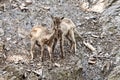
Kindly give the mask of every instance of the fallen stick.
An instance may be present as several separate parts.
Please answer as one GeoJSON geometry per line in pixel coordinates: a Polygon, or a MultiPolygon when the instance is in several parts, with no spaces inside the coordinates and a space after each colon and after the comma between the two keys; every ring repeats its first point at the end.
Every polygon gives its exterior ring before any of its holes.
{"type": "Polygon", "coordinates": [[[92,52],[96,51],[96,47],[95,49],[90,43],[85,43],[87,42],[83,41],[83,44],[87,47],[92,51],[94,51],[92,52]]]}

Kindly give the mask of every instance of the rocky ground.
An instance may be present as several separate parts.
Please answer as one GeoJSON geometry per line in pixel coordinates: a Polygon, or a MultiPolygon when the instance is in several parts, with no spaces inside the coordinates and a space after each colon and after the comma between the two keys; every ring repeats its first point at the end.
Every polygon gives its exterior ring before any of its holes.
{"type": "MultiPolygon", "coordinates": [[[[0,0],[0,80],[119,80],[120,78],[120,1],[118,0],[80,0],[82,1],[76,0],[35,0],[31,3],[25,3],[24,0],[9,0],[11,1],[5,0],[0,0]],[[35,59],[31,61],[30,58],[30,40],[28,36],[31,29],[34,25],[36,25],[40,24],[45,25],[49,28],[51,28],[50,25],[52,22],[50,15],[62,17],[63,16],[72,19],[75,24],[77,29],[79,33],[83,38],[85,42],[89,43],[97,50],[93,52],[90,48],[88,48],[76,35],[77,47],[77,53],[75,54],[70,53],[69,43],[65,39],[65,46],[64,44],[65,52],[65,59],[60,59],[59,56],[60,51],[58,45],[56,47],[54,55],[54,64],[49,61],[48,53],[46,49],[45,51],[44,62],[41,62],[39,58],[40,56],[40,50],[38,46],[35,47],[35,55],[36,53],[35,59]],[[101,10],[97,10],[93,7],[96,5],[102,5],[100,4],[108,5],[101,8],[97,8],[101,10]],[[90,8],[86,6],[89,4],[90,8]],[[82,2],[83,4],[81,8],[81,6],[82,2]],[[87,3],[87,5],[83,5],[87,3]]],[[[29,1],[31,0],[27,0],[25,1],[29,1]]]]}

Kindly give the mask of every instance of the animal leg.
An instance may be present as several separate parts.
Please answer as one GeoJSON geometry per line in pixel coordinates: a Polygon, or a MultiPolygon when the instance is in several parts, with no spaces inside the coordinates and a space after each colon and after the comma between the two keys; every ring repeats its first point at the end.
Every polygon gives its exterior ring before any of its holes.
{"type": "Polygon", "coordinates": [[[54,42],[52,47],[52,51],[54,54],[54,50],[57,42],[57,39],[55,37],[54,42]]]}
{"type": "Polygon", "coordinates": [[[72,40],[70,38],[69,34],[67,34],[66,37],[69,41],[70,43],[70,47],[72,50],[72,40]]]}
{"type": "Polygon", "coordinates": [[[63,46],[64,44],[64,38],[63,35],[60,39],[60,46],[61,54],[61,58],[64,58],[63,54],[64,52],[63,46]]]}
{"type": "Polygon", "coordinates": [[[48,46],[48,50],[50,58],[50,61],[53,62],[53,58],[52,51],[52,47],[50,46],[48,46]]]}
{"type": "Polygon", "coordinates": [[[35,46],[35,40],[32,40],[31,38],[31,52],[30,50],[31,55],[31,59],[32,61],[34,57],[33,53],[33,50],[35,46]]]}
{"type": "Polygon", "coordinates": [[[74,31],[72,29],[69,33],[69,37],[70,36],[72,41],[72,45],[71,49],[75,51],[72,53],[76,53],[76,42],[74,34],[74,31]]]}
{"type": "Polygon", "coordinates": [[[44,46],[41,45],[41,60],[43,63],[43,56],[44,46]]]}

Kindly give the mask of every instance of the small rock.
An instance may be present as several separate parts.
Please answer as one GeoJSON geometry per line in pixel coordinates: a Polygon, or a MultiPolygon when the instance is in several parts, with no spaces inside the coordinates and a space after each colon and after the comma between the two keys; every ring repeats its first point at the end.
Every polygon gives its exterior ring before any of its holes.
{"type": "Polygon", "coordinates": [[[90,57],[89,60],[94,61],[96,60],[96,58],[90,57]]]}
{"type": "Polygon", "coordinates": [[[25,3],[23,3],[19,6],[22,12],[23,11],[27,11],[28,10],[28,6],[27,8],[25,3]]]}
{"type": "Polygon", "coordinates": [[[8,71],[3,71],[3,73],[2,74],[8,73],[6,72],[8,71]]]}
{"type": "Polygon", "coordinates": [[[81,60],[79,60],[76,65],[77,65],[78,68],[83,68],[82,65],[82,64],[81,60]]]}
{"type": "Polygon", "coordinates": [[[60,64],[57,63],[53,64],[57,67],[60,67],[60,64]]]}
{"type": "Polygon", "coordinates": [[[10,79],[10,80],[14,80],[18,78],[16,76],[12,76],[10,79]]]}
{"type": "Polygon", "coordinates": [[[21,4],[20,9],[23,10],[28,10],[28,7],[22,6],[21,4]]]}
{"type": "Polygon", "coordinates": [[[0,43],[0,51],[3,51],[4,44],[2,43],[0,43]]]}
{"type": "Polygon", "coordinates": [[[0,11],[4,11],[4,4],[1,5],[0,3],[0,11]]]}
{"type": "Polygon", "coordinates": [[[89,7],[89,3],[87,2],[83,2],[81,5],[82,10],[86,11],[89,7]]]}
{"type": "Polygon", "coordinates": [[[17,64],[20,62],[16,61],[13,63],[17,64]]]}
{"type": "Polygon", "coordinates": [[[13,41],[14,44],[18,43],[16,42],[18,41],[13,41]]]}
{"type": "Polygon", "coordinates": [[[25,3],[27,5],[28,5],[32,4],[32,0],[26,0],[25,3]]]}
{"type": "Polygon", "coordinates": [[[98,38],[100,36],[92,34],[92,37],[98,38]]]}
{"type": "Polygon", "coordinates": [[[2,27],[2,23],[3,23],[1,19],[0,21],[0,27],[2,27]]]}
{"type": "Polygon", "coordinates": [[[88,20],[91,19],[95,19],[97,17],[93,16],[89,16],[87,17],[84,18],[88,20]]]}
{"type": "MultiPolygon", "coordinates": [[[[8,72],[6,71],[0,71],[0,76],[4,75],[4,74],[8,72]]],[[[1,79],[0,78],[0,80],[1,80],[1,79]]]]}
{"type": "Polygon", "coordinates": [[[24,3],[22,3],[20,7],[26,7],[26,4],[24,3]]]}
{"type": "Polygon", "coordinates": [[[95,64],[96,62],[96,58],[93,57],[95,56],[90,56],[88,63],[91,64],[95,64]]]}
{"type": "Polygon", "coordinates": [[[46,10],[50,10],[50,7],[46,6],[41,6],[42,8],[46,10]]]}
{"type": "Polygon", "coordinates": [[[8,41],[12,39],[9,37],[6,38],[7,42],[8,41]]]}
{"type": "Polygon", "coordinates": [[[7,46],[4,48],[8,51],[11,49],[9,48],[11,47],[7,46]]]}
{"type": "Polygon", "coordinates": [[[34,70],[33,72],[37,74],[42,77],[43,73],[43,69],[38,69],[40,70],[34,70]]]}
{"type": "Polygon", "coordinates": [[[18,33],[19,37],[23,38],[27,37],[25,35],[20,33],[19,35],[18,33]]]}
{"type": "Polygon", "coordinates": [[[17,8],[17,4],[11,4],[11,5],[13,9],[16,8],[17,8]]]}
{"type": "Polygon", "coordinates": [[[4,31],[1,27],[0,29],[0,36],[3,36],[4,35],[4,31]]]}
{"type": "Polygon", "coordinates": [[[38,63],[37,66],[41,67],[42,65],[42,63],[38,63]]]}
{"type": "Polygon", "coordinates": [[[95,64],[97,62],[95,61],[89,60],[88,63],[91,64],[95,64]]]}

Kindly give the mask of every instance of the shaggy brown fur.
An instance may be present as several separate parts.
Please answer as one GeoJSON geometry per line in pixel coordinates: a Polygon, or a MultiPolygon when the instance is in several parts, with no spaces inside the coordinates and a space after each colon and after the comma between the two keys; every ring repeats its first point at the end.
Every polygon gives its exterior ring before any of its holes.
{"type": "Polygon", "coordinates": [[[49,53],[50,58],[51,62],[53,58],[52,53],[52,48],[54,41],[55,32],[57,31],[53,30],[48,30],[47,28],[40,25],[37,26],[34,26],[31,31],[30,33],[31,41],[31,58],[32,60],[34,56],[33,55],[33,50],[35,46],[36,42],[38,43],[36,44],[39,44],[41,48],[41,59],[43,62],[43,52],[46,45],[49,53]]]}
{"type": "Polygon", "coordinates": [[[65,18],[61,17],[63,18],[57,17],[55,17],[51,16],[53,21],[53,24],[58,26],[52,26],[58,30],[58,35],[55,39],[54,42],[55,40],[53,47],[53,51],[58,40],[60,41],[60,44],[61,56],[63,59],[64,48],[63,50],[64,41],[64,37],[65,37],[70,41],[71,45],[71,50],[75,51],[73,53],[77,52],[76,51],[76,41],[74,36],[74,32],[75,32],[79,35],[76,29],[76,27],[74,23],[73,23],[71,19],[65,18]]]}
{"type": "Polygon", "coordinates": [[[58,19],[54,19],[56,20],[54,24],[52,24],[52,28],[53,29],[49,30],[47,28],[40,25],[34,26],[31,31],[30,33],[31,41],[31,58],[32,60],[34,56],[33,55],[33,49],[35,45],[36,44],[40,46],[41,48],[41,59],[43,62],[43,51],[45,47],[45,44],[47,46],[50,58],[51,62],[53,60],[53,56],[52,53],[54,50],[56,43],[56,38],[61,37],[62,32],[58,27],[60,24],[62,19],[57,18],[59,19],[57,20],[58,19]]]}

